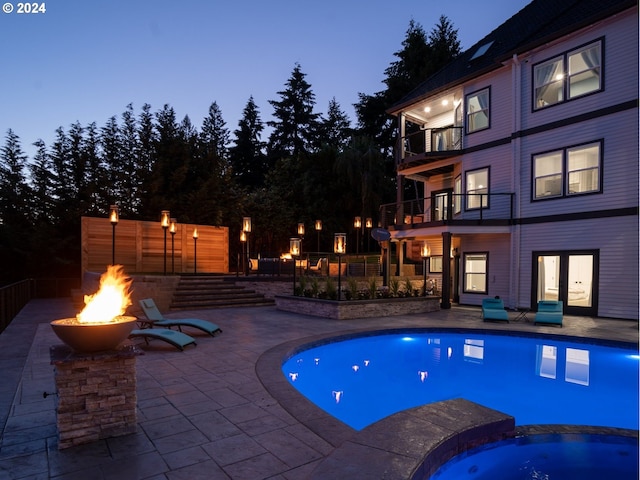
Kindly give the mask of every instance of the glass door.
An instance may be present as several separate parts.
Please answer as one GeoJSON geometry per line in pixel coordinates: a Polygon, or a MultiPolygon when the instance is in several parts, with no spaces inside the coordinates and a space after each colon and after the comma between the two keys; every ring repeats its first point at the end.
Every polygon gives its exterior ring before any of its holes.
{"type": "Polygon", "coordinates": [[[432,210],[432,221],[436,221],[447,220],[450,215],[450,198],[452,191],[451,189],[441,191],[432,193],[431,201],[433,209],[432,210]]]}
{"type": "Polygon", "coordinates": [[[534,253],[533,287],[532,305],[541,300],[560,300],[564,302],[564,312],[570,314],[588,316],[595,316],[597,312],[597,277],[598,251],[578,252],[568,252],[554,252],[534,253]]]}

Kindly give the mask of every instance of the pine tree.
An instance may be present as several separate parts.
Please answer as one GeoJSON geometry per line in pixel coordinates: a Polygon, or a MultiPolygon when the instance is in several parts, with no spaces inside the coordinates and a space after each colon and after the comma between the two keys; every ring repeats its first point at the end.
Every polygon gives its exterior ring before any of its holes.
{"type": "Polygon", "coordinates": [[[348,144],[352,134],[352,130],[350,125],[350,121],[346,113],[342,111],[339,104],[333,96],[329,103],[326,118],[321,118],[320,131],[319,138],[324,146],[328,146],[341,152],[348,144]]]}
{"type": "Polygon", "coordinates": [[[17,227],[24,227],[30,224],[30,212],[29,205],[31,197],[31,192],[26,180],[25,172],[27,168],[27,155],[23,152],[18,135],[10,128],[6,134],[4,147],[0,148],[0,222],[17,227]]]}
{"type": "Polygon", "coordinates": [[[307,82],[299,64],[296,64],[292,73],[285,85],[285,90],[277,92],[280,97],[280,101],[274,100],[268,101],[274,108],[273,116],[278,120],[266,122],[273,130],[268,141],[268,156],[271,161],[286,156],[298,156],[312,151],[317,132],[317,122],[319,114],[313,112],[315,105],[315,96],[311,89],[311,85],[307,82]]]}
{"type": "Polygon", "coordinates": [[[32,193],[31,210],[35,221],[48,221],[51,217],[53,212],[52,207],[52,201],[54,190],[53,182],[52,165],[45,143],[42,139],[38,139],[33,145],[37,148],[30,169],[31,187],[32,193]]]}
{"type": "Polygon", "coordinates": [[[261,140],[261,136],[264,126],[261,120],[258,108],[251,95],[244,109],[242,117],[238,123],[238,129],[234,130],[235,139],[229,153],[232,172],[234,179],[241,185],[254,189],[264,185],[266,174],[268,170],[267,158],[264,152],[265,144],[261,140]]]}

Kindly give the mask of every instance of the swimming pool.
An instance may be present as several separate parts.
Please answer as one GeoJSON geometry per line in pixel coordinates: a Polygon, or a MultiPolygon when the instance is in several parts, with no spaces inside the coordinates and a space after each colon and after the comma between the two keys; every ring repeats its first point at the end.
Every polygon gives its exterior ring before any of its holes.
{"type": "Polygon", "coordinates": [[[546,435],[529,435],[481,446],[463,453],[445,463],[429,480],[492,480],[497,478],[505,480],[537,479],[541,480],[558,479],[600,480],[604,478],[619,480],[636,480],[638,476],[638,438],[604,435],[548,434],[546,435]]]}
{"type": "Polygon", "coordinates": [[[478,331],[412,331],[366,335],[304,348],[286,360],[282,367],[283,373],[295,388],[319,407],[358,431],[389,415],[411,407],[454,398],[463,398],[514,416],[517,425],[540,424],[564,424],[603,426],[638,429],[638,351],[614,346],[597,345],[547,336],[526,336],[502,335],[478,331]]]}

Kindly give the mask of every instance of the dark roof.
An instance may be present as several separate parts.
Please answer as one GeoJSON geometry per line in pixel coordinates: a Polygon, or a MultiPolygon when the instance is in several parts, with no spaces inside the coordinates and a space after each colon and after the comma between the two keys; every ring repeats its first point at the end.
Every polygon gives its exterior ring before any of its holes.
{"type": "Polygon", "coordinates": [[[534,0],[505,22],[456,58],[452,62],[430,77],[388,110],[391,113],[396,113],[404,107],[413,103],[418,99],[445,89],[500,67],[502,62],[515,54],[520,54],[622,11],[638,5],[635,0],[534,0]],[[473,58],[474,54],[491,43],[484,53],[473,58]]]}

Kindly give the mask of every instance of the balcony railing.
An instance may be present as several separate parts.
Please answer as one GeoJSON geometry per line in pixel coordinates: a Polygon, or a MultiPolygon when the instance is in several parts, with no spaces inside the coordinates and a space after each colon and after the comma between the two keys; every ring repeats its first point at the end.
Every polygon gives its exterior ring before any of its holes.
{"type": "Polygon", "coordinates": [[[445,193],[430,197],[405,201],[400,203],[385,204],[380,207],[380,217],[383,228],[401,228],[405,226],[421,226],[425,227],[446,224],[509,224],[513,221],[514,193],[493,193],[461,194],[445,193]]]}
{"type": "Polygon", "coordinates": [[[457,151],[461,150],[463,146],[462,141],[463,137],[462,132],[462,127],[446,127],[444,128],[437,128],[421,130],[417,132],[409,134],[402,138],[403,152],[403,159],[412,156],[431,153],[457,151]]]}
{"type": "Polygon", "coordinates": [[[0,288],[0,332],[2,332],[32,297],[34,292],[34,280],[28,279],[0,288]]]}

